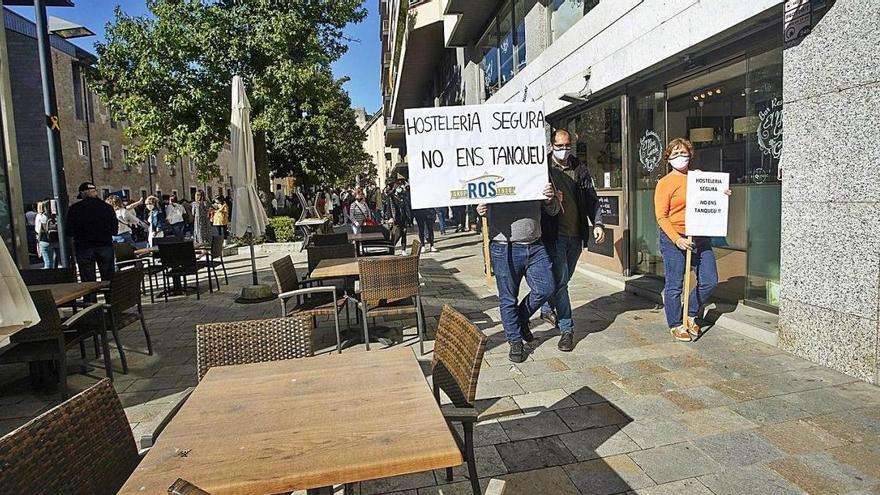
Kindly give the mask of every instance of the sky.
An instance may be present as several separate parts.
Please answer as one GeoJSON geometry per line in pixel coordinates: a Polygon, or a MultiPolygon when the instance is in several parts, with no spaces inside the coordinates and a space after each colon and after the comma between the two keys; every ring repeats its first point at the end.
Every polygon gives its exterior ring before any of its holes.
{"type": "MultiPolygon", "coordinates": [[[[360,23],[349,25],[345,31],[345,36],[351,39],[349,51],[332,66],[335,77],[349,77],[350,81],[345,86],[350,95],[353,107],[365,107],[368,114],[377,111],[381,103],[381,98],[379,84],[381,43],[379,37],[379,27],[378,0],[365,0],[364,4],[368,11],[368,17],[360,23]]],[[[79,46],[94,53],[94,41],[104,41],[104,27],[106,23],[113,20],[115,7],[121,4],[123,11],[131,15],[149,15],[145,0],[73,0],[75,8],[48,8],[48,15],[59,17],[85,26],[96,33],[95,37],[72,40],[79,46]]],[[[15,7],[11,9],[33,21],[34,15],[33,8],[15,7]]]]}

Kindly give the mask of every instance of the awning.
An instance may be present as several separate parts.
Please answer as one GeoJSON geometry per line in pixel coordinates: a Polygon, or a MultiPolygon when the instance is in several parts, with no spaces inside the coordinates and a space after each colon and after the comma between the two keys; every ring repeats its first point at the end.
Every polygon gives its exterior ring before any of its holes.
{"type": "Polygon", "coordinates": [[[440,8],[441,2],[434,1],[412,7],[408,13],[413,25],[404,38],[398,65],[398,73],[391,104],[391,123],[403,124],[404,109],[426,106],[426,98],[431,97],[430,91],[435,71],[445,49],[443,39],[443,14],[440,8]]]}

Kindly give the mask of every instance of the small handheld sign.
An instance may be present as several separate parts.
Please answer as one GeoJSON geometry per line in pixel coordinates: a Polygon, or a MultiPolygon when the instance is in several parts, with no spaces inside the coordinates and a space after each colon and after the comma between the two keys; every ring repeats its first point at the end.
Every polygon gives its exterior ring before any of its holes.
{"type": "Polygon", "coordinates": [[[544,199],[543,188],[548,181],[546,126],[542,101],[488,105],[455,106],[406,109],[404,123],[409,162],[412,208],[416,209],[544,199]]]}

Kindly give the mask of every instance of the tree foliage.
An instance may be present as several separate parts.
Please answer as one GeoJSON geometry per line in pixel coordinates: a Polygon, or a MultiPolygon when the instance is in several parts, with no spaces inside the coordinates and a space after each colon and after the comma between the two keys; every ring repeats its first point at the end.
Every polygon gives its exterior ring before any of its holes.
{"type": "Polygon", "coordinates": [[[348,174],[349,169],[365,167],[370,157],[362,151],[363,132],[357,125],[342,80],[335,80],[329,65],[347,51],[347,41],[342,31],[349,22],[359,22],[367,15],[358,0],[147,0],[152,16],[129,16],[117,7],[114,21],[107,24],[106,42],[97,44],[98,62],[90,77],[92,85],[117,119],[129,121],[125,132],[133,141],[132,152],[139,158],[165,148],[172,157],[187,155],[194,157],[202,180],[217,175],[215,160],[228,136],[232,75],[242,76],[251,102],[258,174],[268,168],[278,176],[295,175],[309,182],[334,182],[348,174]]]}

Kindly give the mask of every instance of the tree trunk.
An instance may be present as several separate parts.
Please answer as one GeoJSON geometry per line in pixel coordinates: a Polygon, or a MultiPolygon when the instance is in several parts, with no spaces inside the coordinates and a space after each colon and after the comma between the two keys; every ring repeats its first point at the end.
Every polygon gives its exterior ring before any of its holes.
{"type": "Polygon", "coordinates": [[[271,187],[269,171],[269,163],[265,132],[261,131],[254,131],[254,156],[256,172],[256,186],[258,191],[262,191],[271,196],[273,193],[271,187]]]}

